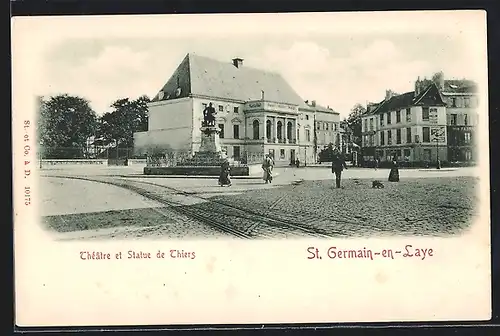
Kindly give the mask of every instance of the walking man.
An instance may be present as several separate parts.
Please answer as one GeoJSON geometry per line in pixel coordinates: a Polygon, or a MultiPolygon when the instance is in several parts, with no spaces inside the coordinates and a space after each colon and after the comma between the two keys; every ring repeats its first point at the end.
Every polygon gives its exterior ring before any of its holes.
{"type": "Polygon", "coordinates": [[[332,165],[332,171],[335,175],[336,184],[336,188],[341,188],[341,175],[344,168],[347,170],[347,168],[343,154],[339,152],[338,148],[334,148],[333,152],[332,165]]]}

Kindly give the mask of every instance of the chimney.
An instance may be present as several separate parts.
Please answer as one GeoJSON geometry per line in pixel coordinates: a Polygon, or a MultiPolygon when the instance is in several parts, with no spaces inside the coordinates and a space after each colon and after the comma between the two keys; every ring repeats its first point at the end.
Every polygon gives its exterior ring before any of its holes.
{"type": "Polygon", "coordinates": [[[233,60],[232,58],[233,65],[237,68],[241,68],[243,65],[243,59],[239,58],[234,58],[233,60]]]}
{"type": "Polygon", "coordinates": [[[316,107],[316,102],[314,99],[312,102],[311,100],[311,105],[314,107],[316,107]]]}
{"type": "Polygon", "coordinates": [[[420,78],[419,76],[415,82],[414,95],[416,98],[419,95],[420,91],[420,78]]]}
{"type": "Polygon", "coordinates": [[[387,101],[388,100],[392,98],[393,94],[392,90],[386,90],[385,100],[387,101]]]}
{"type": "Polygon", "coordinates": [[[435,73],[432,79],[433,81],[440,90],[443,90],[444,88],[444,74],[441,70],[440,72],[435,73]]]}

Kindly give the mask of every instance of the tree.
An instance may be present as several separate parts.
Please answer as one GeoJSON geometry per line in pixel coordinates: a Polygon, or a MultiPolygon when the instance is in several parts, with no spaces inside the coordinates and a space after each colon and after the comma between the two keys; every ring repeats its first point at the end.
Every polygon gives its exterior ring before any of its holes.
{"type": "Polygon", "coordinates": [[[120,148],[128,148],[133,147],[133,134],[136,132],[146,131],[148,124],[148,110],[147,103],[151,101],[147,96],[142,96],[135,100],[131,100],[128,98],[117,99],[110,107],[112,107],[113,111],[105,113],[99,120],[99,136],[103,138],[105,144],[117,143],[120,148]]]}
{"type": "Polygon", "coordinates": [[[65,94],[51,97],[46,101],[41,98],[39,102],[40,108],[40,116],[38,125],[38,140],[44,156],[48,158],[73,158],[82,156],[86,147],[87,140],[90,136],[95,134],[97,116],[86,99],[80,97],[65,94]]]}
{"type": "Polygon", "coordinates": [[[362,144],[361,143],[362,128],[361,121],[361,116],[366,112],[366,108],[361,104],[357,103],[353,107],[348,117],[343,121],[347,127],[347,131],[351,132],[351,137],[352,141],[358,145],[362,144]]]}

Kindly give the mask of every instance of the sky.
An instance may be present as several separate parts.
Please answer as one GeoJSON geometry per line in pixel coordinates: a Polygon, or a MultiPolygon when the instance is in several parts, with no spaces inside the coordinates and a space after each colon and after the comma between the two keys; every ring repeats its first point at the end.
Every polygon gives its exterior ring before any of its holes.
{"type": "Polygon", "coordinates": [[[484,64],[479,42],[485,33],[472,24],[480,15],[465,14],[461,16],[454,14],[433,16],[423,13],[411,16],[397,15],[387,13],[345,14],[332,13],[331,15],[249,15],[141,17],[137,19],[106,17],[56,20],[48,17],[45,21],[18,23],[18,49],[27,52],[28,44],[32,55],[37,55],[36,68],[33,64],[33,90],[35,94],[47,96],[64,93],[82,96],[89,100],[93,109],[99,114],[110,110],[109,106],[114,100],[125,97],[134,99],[141,95],[154,96],[169,78],[186,54],[190,52],[228,62],[235,57],[244,58],[244,66],[279,72],[304,100],[316,100],[318,104],[331,107],[345,117],[355,104],[381,101],[387,88],[399,93],[412,91],[417,77],[431,77],[436,71],[443,71],[446,79],[466,78],[480,81],[484,64]],[[39,36],[29,36],[23,31],[36,26],[39,36]]]}

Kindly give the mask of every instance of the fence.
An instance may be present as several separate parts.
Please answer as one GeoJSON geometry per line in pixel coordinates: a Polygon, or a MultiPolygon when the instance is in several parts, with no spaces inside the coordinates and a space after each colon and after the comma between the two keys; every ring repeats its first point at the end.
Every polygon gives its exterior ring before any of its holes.
{"type": "MultiPolygon", "coordinates": [[[[182,164],[189,161],[189,165],[198,166],[206,165],[206,159],[201,157],[197,159],[196,155],[192,155],[192,153],[187,151],[168,151],[161,153],[156,153],[152,155],[147,155],[147,166],[152,167],[174,167],[182,164]]],[[[231,166],[235,167],[253,164],[258,164],[262,163],[264,157],[264,153],[244,153],[239,157],[232,157],[228,158],[231,166]]]]}
{"type": "Polygon", "coordinates": [[[145,159],[145,155],[134,155],[134,148],[119,148],[104,146],[90,146],[88,147],[44,147],[39,149],[39,158],[42,160],[94,160],[101,159],[99,160],[118,159],[145,159]]]}
{"type": "MultiPolygon", "coordinates": [[[[119,148],[104,146],[91,146],[87,147],[48,147],[40,148],[39,153],[39,157],[40,163],[51,165],[70,164],[88,164],[105,165],[109,163],[114,165],[119,164],[145,164],[150,167],[173,167],[188,162],[193,165],[204,165],[204,158],[199,158],[190,151],[177,151],[171,150],[155,151],[148,154],[137,155],[133,148],[119,148]]],[[[264,158],[264,153],[251,153],[245,152],[237,157],[229,157],[230,164],[234,167],[255,164],[260,164],[264,158]]]]}

